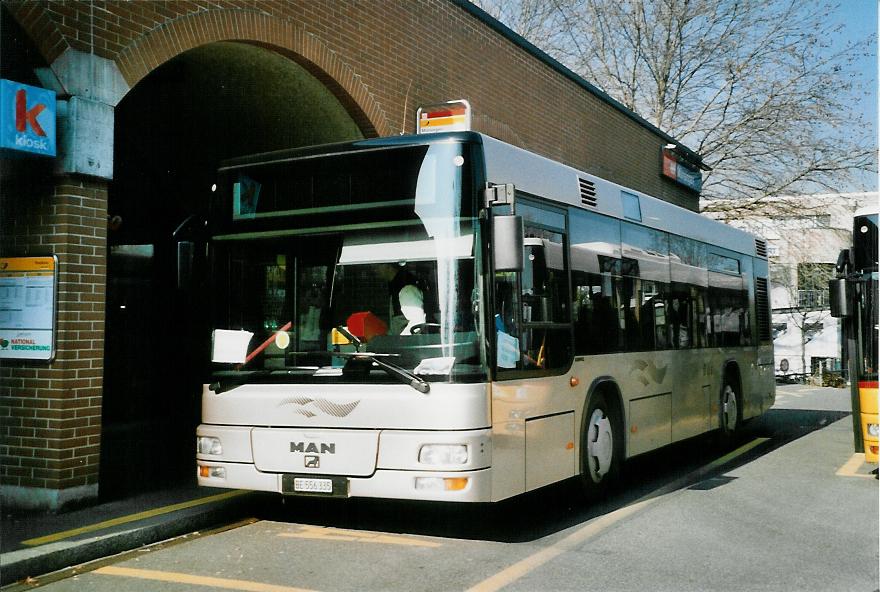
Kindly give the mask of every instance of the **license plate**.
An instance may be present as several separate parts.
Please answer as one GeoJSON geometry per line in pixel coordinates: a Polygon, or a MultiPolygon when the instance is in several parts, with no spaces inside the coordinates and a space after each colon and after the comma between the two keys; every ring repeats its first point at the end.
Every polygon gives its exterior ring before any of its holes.
{"type": "Polygon", "coordinates": [[[349,493],[349,482],[347,478],[342,476],[317,475],[313,476],[298,474],[282,474],[282,493],[290,495],[307,495],[341,497],[347,497],[349,493]]]}
{"type": "Polygon", "coordinates": [[[309,493],[333,493],[333,483],[331,479],[299,478],[294,478],[293,488],[294,492],[309,493]]]}

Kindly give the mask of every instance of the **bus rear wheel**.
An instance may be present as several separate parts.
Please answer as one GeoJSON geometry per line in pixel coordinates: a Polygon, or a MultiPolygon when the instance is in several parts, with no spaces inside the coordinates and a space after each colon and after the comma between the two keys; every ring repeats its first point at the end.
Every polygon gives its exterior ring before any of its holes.
{"type": "Polygon", "coordinates": [[[722,446],[728,446],[732,444],[742,424],[741,415],[741,400],[738,394],[737,383],[728,375],[725,379],[721,390],[719,412],[719,439],[722,446]]]}
{"type": "Polygon", "coordinates": [[[604,495],[619,477],[622,452],[622,434],[620,429],[619,414],[616,406],[610,404],[605,394],[600,392],[593,395],[584,417],[583,436],[581,458],[581,473],[580,478],[583,491],[588,499],[593,499],[604,495]]]}

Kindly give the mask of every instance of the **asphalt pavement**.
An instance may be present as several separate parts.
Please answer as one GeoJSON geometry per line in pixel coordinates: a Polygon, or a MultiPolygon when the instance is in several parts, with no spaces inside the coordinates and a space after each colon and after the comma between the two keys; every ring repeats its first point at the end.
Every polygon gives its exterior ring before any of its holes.
{"type": "MultiPolygon", "coordinates": [[[[708,474],[704,480],[682,486],[681,498],[722,487],[737,493],[736,478],[749,477],[746,481],[767,483],[761,499],[742,489],[741,506],[757,508],[772,502],[777,508],[771,528],[784,533],[788,524],[808,522],[804,532],[820,537],[832,534],[847,545],[847,531],[864,518],[877,520],[876,486],[872,505],[862,515],[834,504],[853,487],[862,487],[877,475],[875,467],[860,462],[851,452],[848,390],[793,385],[777,386],[777,403],[767,414],[749,425],[750,437],[758,437],[754,454],[762,455],[762,463],[748,463],[744,456],[735,472],[727,465],[723,474],[708,474]]],[[[0,528],[0,582],[5,585],[30,579],[35,584],[45,574],[178,537],[197,537],[195,533],[246,519],[251,516],[268,517],[280,506],[277,497],[263,494],[197,488],[193,485],[58,514],[19,514],[3,512],[0,528]]],[[[791,566],[766,566],[770,569],[791,569],[793,590],[808,582],[813,566],[801,564],[797,558],[799,547],[813,543],[800,536],[787,544],[792,544],[791,566]]],[[[640,558],[641,565],[609,573],[619,588],[621,574],[636,574],[645,569],[673,570],[675,558],[659,554],[640,558]]],[[[550,516],[531,534],[520,529],[499,535],[499,541],[536,540],[548,531],[562,532],[570,525],[554,523],[550,516]]],[[[657,465],[657,458],[674,458],[675,452],[629,463],[630,473],[669,470],[657,465]]],[[[706,549],[725,543],[714,534],[688,531],[688,536],[699,538],[697,547],[706,549]]],[[[641,540],[608,540],[608,552],[644,543],[651,535],[643,532],[641,540]]],[[[649,522],[667,533],[675,527],[675,517],[658,516],[649,522]]],[[[527,590],[534,582],[525,577],[510,588],[527,590]]],[[[868,541],[868,554],[877,562],[877,540],[868,541]]],[[[343,524],[334,517],[337,526],[377,527],[369,524],[343,524]]],[[[418,530],[403,523],[397,527],[399,532],[418,530]]],[[[680,487],[672,476],[664,488],[680,487]]],[[[864,548],[864,539],[851,542],[864,548]]],[[[372,520],[384,520],[379,513],[372,520]]]]}

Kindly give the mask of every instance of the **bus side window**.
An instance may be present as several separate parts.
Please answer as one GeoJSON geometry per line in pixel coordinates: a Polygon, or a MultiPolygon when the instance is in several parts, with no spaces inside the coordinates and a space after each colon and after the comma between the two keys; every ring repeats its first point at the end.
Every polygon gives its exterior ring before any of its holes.
{"type": "Polygon", "coordinates": [[[517,204],[517,214],[524,217],[524,264],[522,272],[499,272],[495,274],[495,304],[494,317],[496,340],[496,364],[499,369],[514,369],[548,373],[567,367],[570,363],[572,354],[567,259],[565,233],[566,219],[563,213],[534,205],[524,200],[517,204]]]}
{"type": "Polygon", "coordinates": [[[523,364],[525,369],[550,370],[567,366],[571,355],[568,293],[563,234],[545,229],[526,226],[524,268],[522,275],[522,313],[523,329],[522,336],[523,364]]]}
{"type": "Polygon", "coordinates": [[[522,367],[519,336],[520,331],[517,313],[519,306],[517,295],[516,273],[512,272],[496,272],[495,277],[495,289],[494,328],[496,340],[496,366],[500,369],[517,369],[522,367]]]}
{"type": "Polygon", "coordinates": [[[707,246],[703,243],[687,238],[670,234],[669,239],[670,267],[670,276],[671,284],[669,296],[670,306],[670,347],[675,349],[707,347],[706,293],[708,285],[707,261],[708,255],[707,246]]]}
{"type": "Polygon", "coordinates": [[[668,319],[666,298],[669,290],[670,274],[668,236],[665,232],[629,223],[621,223],[624,285],[624,306],[628,350],[643,350],[664,349],[668,347],[667,323],[668,319]]]}
{"type": "Polygon", "coordinates": [[[574,324],[575,354],[592,354],[622,351],[624,347],[622,280],[621,275],[620,224],[618,220],[592,212],[570,208],[570,261],[572,280],[572,319],[574,324]]]}

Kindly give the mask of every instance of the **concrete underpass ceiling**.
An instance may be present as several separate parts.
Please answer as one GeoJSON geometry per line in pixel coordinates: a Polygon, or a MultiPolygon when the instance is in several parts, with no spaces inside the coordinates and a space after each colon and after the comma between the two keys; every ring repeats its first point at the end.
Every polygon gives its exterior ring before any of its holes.
{"type": "Polygon", "coordinates": [[[114,162],[115,173],[110,195],[110,214],[123,215],[124,226],[114,242],[148,242],[145,228],[134,228],[130,221],[145,217],[164,229],[175,224],[188,214],[202,209],[218,163],[228,157],[277,149],[361,138],[362,134],[345,109],[325,86],[296,62],[271,50],[243,43],[220,42],[193,49],[167,62],[138,83],[116,107],[114,162]]]}

